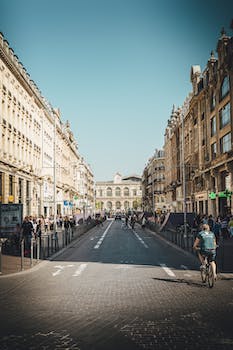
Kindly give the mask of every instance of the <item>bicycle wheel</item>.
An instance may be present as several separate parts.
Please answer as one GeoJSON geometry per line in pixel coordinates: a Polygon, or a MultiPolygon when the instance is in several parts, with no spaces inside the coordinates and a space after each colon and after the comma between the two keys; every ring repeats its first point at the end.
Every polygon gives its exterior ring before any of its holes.
{"type": "Polygon", "coordinates": [[[206,281],[206,276],[207,278],[206,273],[206,268],[202,268],[200,272],[201,272],[201,279],[204,284],[206,281]]]}
{"type": "Polygon", "coordinates": [[[215,280],[214,281],[214,276],[212,266],[210,263],[208,270],[208,275],[207,277],[209,288],[213,288],[215,280]]]}

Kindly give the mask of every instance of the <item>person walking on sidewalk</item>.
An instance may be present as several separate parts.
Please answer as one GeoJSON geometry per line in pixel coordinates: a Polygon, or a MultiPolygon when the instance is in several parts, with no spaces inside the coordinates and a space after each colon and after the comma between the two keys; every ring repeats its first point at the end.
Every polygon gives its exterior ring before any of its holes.
{"type": "Polygon", "coordinates": [[[28,216],[26,216],[22,224],[21,233],[22,233],[22,237],[25,241],[25,253],[26,255],[30,255],[31,241],[33,234],[33,225],[28,216]]]}

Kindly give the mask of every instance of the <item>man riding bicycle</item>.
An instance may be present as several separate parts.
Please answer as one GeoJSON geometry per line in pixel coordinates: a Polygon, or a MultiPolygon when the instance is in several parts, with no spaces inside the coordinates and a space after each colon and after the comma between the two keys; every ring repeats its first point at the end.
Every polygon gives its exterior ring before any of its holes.
{"type": "Polygon", "coordinates": [[[200,246],[200,251],[197,252],[201,264],[200,268],[202,269],[204,266],[205,257],[207,256],[208,257],[213,271],[214,277],[216,280],[216,266],[215,262],[216,252],[216,242],[214,233],[210,230],[210,228],[208,224],[203,224],[202,229],[197,235],[193,247],[194,250],[198,250],[200,246]]]}

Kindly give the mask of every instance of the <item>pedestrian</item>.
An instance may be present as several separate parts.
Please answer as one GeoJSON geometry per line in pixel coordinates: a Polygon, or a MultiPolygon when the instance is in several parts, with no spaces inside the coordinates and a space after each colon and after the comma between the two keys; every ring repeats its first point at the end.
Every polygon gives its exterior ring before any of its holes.
{"type": "Polygon", "coordinates": [[[145,216],[143,216],[142,221],[141,227],[144,228],[145,228],[146,223],[146,219],[145,216]]]}
{"type": "Polygon", "coordinates": [[[42,222],[40,218],[39,220],[36,227],[36,238],[39,238],[41,244],[41,240],[42,228],[42,222]]]}
{"type": "Polygon", "coordinates": [[[232,217],[231,215],[230,220],[228,223],[229,234],[230,238],[233,238],[233,215],[232,217]]]}
{"type": "Polygon", "coordinates": [[[31,221],[30,221],[28,216],[26,216],[22,224],[21,233],[23,238],[25,242],[25,255],[29,255],[30,253],[31,244],[31,240],[33,235],[33,225],[31,221]]]}
{"type": "Polygon", "coordinates": [[[227,239],[229,235],[228,230],[228,222],[227,217],[225,217],[221,219],[221,234],[224,239],[227,239]]]}
{"type": "Polygon", "coordinates": [[[212,230],[215,235],[216,239],[216,244],[219,244],[220,235],[221,233],[221,222],[220,217],[217,217],[217,218],[213,226],[213,230],[212,230]]]}
{"type": "Polygon", "coordinates": [[[214,220],[212,215],[209,215],[208,220],[208,222],[207,222],[209,226],[211,232],[212,231],[213,231],[214,224],[214,220]]]}
{"type": "Polygon", "coordinates": [[[67,246],[68,242],[68,235],[70,227],[70,222],[68,216],[65,216],[64,222],[65,238],[65,243],[67,246]]]}

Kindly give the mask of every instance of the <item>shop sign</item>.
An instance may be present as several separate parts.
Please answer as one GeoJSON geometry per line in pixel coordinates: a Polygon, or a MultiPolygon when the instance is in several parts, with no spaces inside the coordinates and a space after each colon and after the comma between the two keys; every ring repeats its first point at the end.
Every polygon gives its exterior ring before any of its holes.
{"type": "Polygon", "coordinates": [[[210,194],[209,192],[209,198],[213,200],[214,199],[216,199],[217,195],[215,192],[211,192],[210,194]]]}

